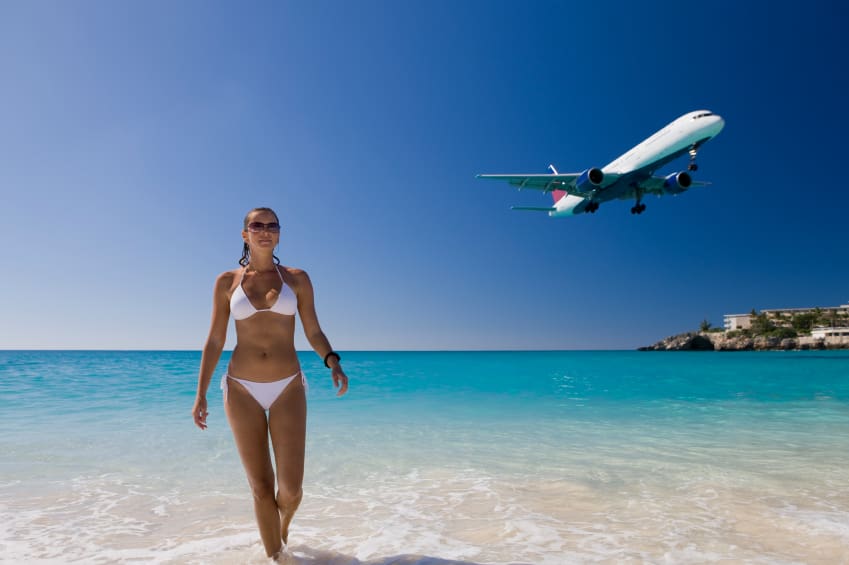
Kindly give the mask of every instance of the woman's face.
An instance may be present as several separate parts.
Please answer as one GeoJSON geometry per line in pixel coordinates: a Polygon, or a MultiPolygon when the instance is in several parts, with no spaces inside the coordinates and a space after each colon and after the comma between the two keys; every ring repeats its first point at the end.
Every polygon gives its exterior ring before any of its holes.
{"type": "Polygon", "coordinates": [[[280,227],[278,221],[274,213],[266,211],[259,211],[250,214],[247,228],[242,233],[244,241],[253,249],[266,249],[273,250],[279,241],[280,233],[280,227]]]}

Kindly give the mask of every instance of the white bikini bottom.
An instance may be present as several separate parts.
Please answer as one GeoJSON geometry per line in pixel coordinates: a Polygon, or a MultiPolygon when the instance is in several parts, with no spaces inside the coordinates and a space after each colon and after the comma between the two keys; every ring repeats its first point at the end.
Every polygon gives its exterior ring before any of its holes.
{"type": "Polygon", "coordinates": [[[260,382],[241,379],[225,373],[222,378],[220,387],[223,392],[225,402],[227,401],[228,389],[228,378],[239,382],[260,405],[263,409],[267,411],[278,397],[283,393],[288,386],[296,377],[301,376],[302,382],[306,393],[308,389],[307,381],[301,370],[293,375],[277,381],[269,382],[260,382]]]}

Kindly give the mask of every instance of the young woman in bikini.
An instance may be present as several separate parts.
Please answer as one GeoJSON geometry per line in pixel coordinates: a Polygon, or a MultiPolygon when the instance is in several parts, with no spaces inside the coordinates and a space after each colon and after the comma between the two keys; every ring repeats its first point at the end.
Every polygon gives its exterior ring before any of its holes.
{"type": "Polygon", "coordinates": [[[340,397],[348,390],[348,379],[340,365],[340,356],[334,352],[319,325],[314,305],[313,289],[306,271],[280,265],[273,252],[279,241],[280,224],[277,216],[270,208],[256,208],[246,215],[242,235],[244,245],[240,268],[222,273],[216,280],[210,332],[203,349],[199,373],[197,396],[192,412],[195,424],[203,430],[207,427],[207,390],[223,349],[230,315],[235,319],[237,341],[226,373],[221,382],[225,410],[253,495],[255,513],[266,554],[276,561],[285,554],[290,522],[301,500],[305,450],[306,414],[306,380],[302,373],[294,345],[295,313],[300,315],[305,334],[311,346],[324,360],[340,397]]]}

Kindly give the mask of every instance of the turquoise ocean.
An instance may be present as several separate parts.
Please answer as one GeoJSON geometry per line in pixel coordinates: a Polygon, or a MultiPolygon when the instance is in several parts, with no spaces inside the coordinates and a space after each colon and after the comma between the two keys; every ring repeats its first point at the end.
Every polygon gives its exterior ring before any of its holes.
{"type": "MultiPolygon", "coordinates": [[[[305,497],[289,533],[296,562],[308,564],[683,563],[849,563],[849,352],[676,353],[644,352],[342,352],[351,384],[349,394],[337,400],[326,369],[312,352],[299,354],[310,383],[305,497]]],[[[5,563],[265,563],[253,515],[250,492],[224,416],[218,382],[229,357],[225,353],[210,389],[209,430],[199,431],[190,420],[200,352],[0,351],[0,560],[5,563]]]]}

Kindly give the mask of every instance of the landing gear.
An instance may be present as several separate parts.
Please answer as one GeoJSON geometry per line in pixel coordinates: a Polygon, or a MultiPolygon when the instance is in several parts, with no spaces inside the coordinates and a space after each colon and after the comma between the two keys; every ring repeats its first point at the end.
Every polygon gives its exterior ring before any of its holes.
{"type": "Polygon", "coordinates": [[[646,205],[641,202],[643,194],[643,190],[639,186],[635,186],[635,191],[636,201],[635,205],[631,209],[632,216],[634,214],[641,214],[646,209],[646,205]]]}
{"type": "Polygon", "coordinates": [[[694,146],[688,152],[690,156],[690,161],[688,165],[688,170],[694,172],[699,168],[695,161],[697,154],[698,147],[694,146]]]}
{"type": "Polygon", "coordinates": [[[587,213],[594,213],[598,210],[599,206],[599,203],[591,201],[586,206],[584,211],[587,213]]]}

